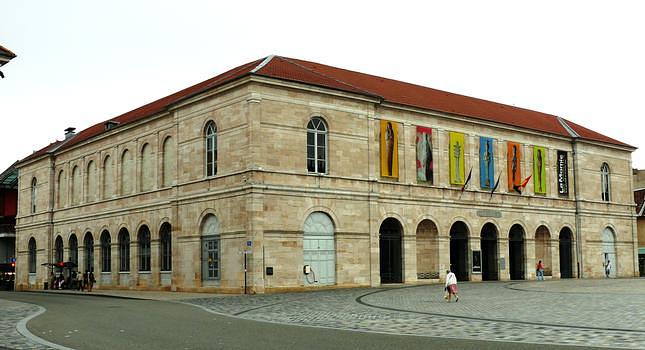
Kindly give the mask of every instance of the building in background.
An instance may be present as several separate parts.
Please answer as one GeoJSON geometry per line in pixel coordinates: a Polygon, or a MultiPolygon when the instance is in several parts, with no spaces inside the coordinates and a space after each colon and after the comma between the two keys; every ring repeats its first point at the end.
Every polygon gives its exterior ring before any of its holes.
{"type": "Polygon", "coordinates": [[[638,239],[638,256],[640,276],[645,276],[645,170],[640,170],[634,169],[633,172],[634,194],[634,200],[636,204],[637,225],[638,239]]]}
{"type": "MultiPolygon", "coordinates": [[[[6,48],[1,45],[0,46],[0,68],[11,60],[17,56],[12,52],[6,48]]],[[[0,70],[0,78],[4,78],[4,74],[0,70]]]]}
{"type": "Polygon", "coordinates": [[[0,289],[13,284],[16,258],[15,249],[16,233],[15,228],[17,209],[17,203],[18,173],[14,164],[0,174],[0,289]]]}
{"type": "Polygon", "coordinates": [[[611,278],[638,276],[631,161],[633,147],[556,116],[297,59],[269,55],[77,133],[70,127],[64,137],[19,162],[19,202],[17,232],[17,288],[41,288],[47,279],[47,263],[63,261],[77,262],[81,271],[95,270],[99,288],[197,291],[243,293],[330,287],[375,286],[390,283],[424,283],[444,279],[446,269],[452,269],[460,280],[534,280],[536,262],[543,260],[548,278],[604,278],[604,264],[612,262],[611,278]]]}

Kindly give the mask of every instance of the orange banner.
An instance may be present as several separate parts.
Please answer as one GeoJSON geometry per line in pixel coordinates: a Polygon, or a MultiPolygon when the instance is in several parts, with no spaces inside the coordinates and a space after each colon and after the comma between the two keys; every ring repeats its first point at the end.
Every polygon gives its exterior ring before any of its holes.
{"type": "Polygon", "coordinates": [[[514,142],[507,142],[508,172],[508,190],[514,190],[514,186],[518,186],[521,185],[522,178],[521,169],[521,144],[514,142]]]}
{"type": "Polygon", "coordinates": [[[398,126],[395,122],[384,120],[380,120],[380,141],[381,163],[381,177],[398,178],[398,126]]]}

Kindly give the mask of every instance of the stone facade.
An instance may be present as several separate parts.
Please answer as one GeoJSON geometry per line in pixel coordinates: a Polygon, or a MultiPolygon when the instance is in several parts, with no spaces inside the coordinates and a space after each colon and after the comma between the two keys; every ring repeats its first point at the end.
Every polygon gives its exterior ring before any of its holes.
{"type": "Polygon", "coordinates": [[[645,276],[645,170],[641,170],[633,169],[634,194],[634,198],[636,205],[637,227],[638,255],[640,275],[641,277],[645,276]]]}
{"type": "Polygon", "coordinates": [[[245,291],[254,293],[327,287],[379,286],[388,267],[396,271],[383,282],[424,283],[443,279],[446,269],[459,264],[466,279],[534,279],[537,260],[544,260],[548,277],[604,277],[603,232],[609,229],[614,239],[616,277],[637,276],[636,239],[630,157],[634,148],[556,136],[502,124],[383,103],[368,96],[252,75],[182,101],[165,111],[118,127],[74,146],[20,162],[19,205],[16,248],[18,253],[17,289],[42,288],[50,271],[40,264],[55,261],[55,240],[60,236],[64,244],[63,260],[71,259],[70,237],[77,238],[80,270],[86,270],[86,252],[92,253],[98,288],[141,289],[241,293],[245,291]],[[526,157],[521,161],[522,174],[533,173],[532,145],[546,147],[547,195],[534,195],[532,180],[521,195],[510,191],[505,175],[494,193],[479,187],[479,136],[494,138],[495,172],[506,174],[506,141],[520,142],[526,157]],[[304,273],[307,217],[316,212],[325,213],[333,224],[332,283],[323,285],[304,273]],[[395,179],[380,177],[379,122],[384,119],[398,124],[399,178],[395,179]],[[327,128],[327,170],[321,174],[307,171],[307,126],[313,116],[323,119],[327,128]],[[473,170],[473,182],[464,191],[449,182],[448,132],[465,133],[465,165],[473,170]],[[415,126],[433,128],[432,153],[435,165],[433,185],[416,181],[415,126]],[[217,125],[217,175],[207,176],[205,128],[210,120],[217,125]],[[568,152],[569,195],[558,195],[555,163],[557,150],[568,152]],[[171,226],[172,269],[162,272],[161,226],[171,226]],[[605,162],[610,168],[611,200],[601,200],[600,169],[605,162]],[[129,271],[121,271],[121,247],[118,237],[126,229],[129,235],[129,271]],[[104,231],[110,235],[110,269],[103,266],[105,246],[100,243],[104,231]],[[473,252],[482,252],[488,265],[481,271],[473,270],[473,252]],[[205,245],[207,233],[218,237],[212,260],[205,245]],[[151,234],[149,246],[139,244],[140,234],[147,228],[151,234]],[[35,272],[29,273],[30,256],[35,255],[35,272]],[[382,247],[393,242],[393,253],[384,253],[382,247]],[[394,233],[394,241],[384,242],[386,231],[394,233]],[[92,250],[85,246],[86,237],[91,237],[92,250]],[[145,257],[149,248],[149,268],[145,268],[145,257]],[[35,206],[31,203],[35,180],[35,206]],[[35,251],[28,243],[35,240],[35,251]]]}

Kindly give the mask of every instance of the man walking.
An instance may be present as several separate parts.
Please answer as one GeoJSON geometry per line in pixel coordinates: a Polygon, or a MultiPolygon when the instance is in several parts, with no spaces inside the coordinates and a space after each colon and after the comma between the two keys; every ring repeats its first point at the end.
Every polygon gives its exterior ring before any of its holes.
{"type": "Polygon", "coordinates": [[[455,274],[449,270],[447,270],[446,273],[446,281],[445,286],[447,293],[447,301],[450,302],[452,294],[453,295],[455,296],[455,302],[458,302],[459,298],[457,294],[457,279],[455,274]]]}
{"type": "Polygon", "coordinates": [[[611,269],[611,261],[609,260],[607,260],[607,264],[605,266],[605,272],[606,278],[608,278],[610,277],[611,269]]]}

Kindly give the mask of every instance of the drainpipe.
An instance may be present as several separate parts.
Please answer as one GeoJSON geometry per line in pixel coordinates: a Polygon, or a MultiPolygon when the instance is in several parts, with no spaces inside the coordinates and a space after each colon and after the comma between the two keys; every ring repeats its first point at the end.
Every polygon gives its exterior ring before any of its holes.
{"type": "Polygon", "coordinates": [[[579,188],[577,172],[578,167],[577,152],[577,145],[578,147],[577,137],[574,137],[572,142],[573,146],[573,171],[574,189],[575,193],[574,197],[575,203],[575,214],[576,236],[576,245],[577,269],[578,278],[582,278],[584,274],[583,273],[583,267],[581,239],[581,228],[580,207],[579,188]]]}

